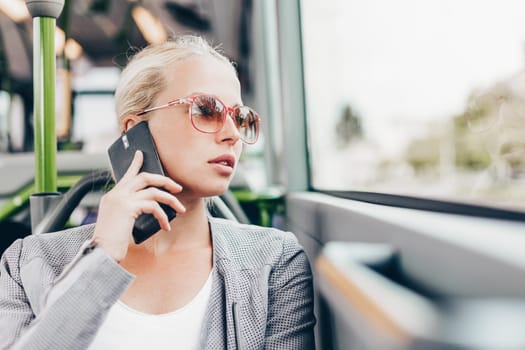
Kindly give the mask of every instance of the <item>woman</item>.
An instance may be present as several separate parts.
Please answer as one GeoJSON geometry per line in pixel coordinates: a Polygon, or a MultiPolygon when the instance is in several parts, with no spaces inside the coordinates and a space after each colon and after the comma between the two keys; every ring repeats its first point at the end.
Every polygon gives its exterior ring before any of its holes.
{"type": "Polygon", "coordinates": [[[314,347],[313,330],[314,325],[312,279],[310,268],[305,254],[292,234],[271,229],[245,225],[207,217],[206,198],[226,192],[240,155],[243,143],[253,143],[257,139],[259,124],[257,113],[242,104],[239,82],[231,62],[198,37],[187,36],[147,48],[134,57],[123,72],[115,96],[117,113],[122,131],[128,130],[142,120],[147,121],[167,176],[139,173],[143,156],[139,151],[124,177],[101,199],[97,224],[18,240],[3,255],[0,266],[0,349],[90,349],[143,348],[147,346],[153,349],[308,349],[314,347]],[[142,213],[154,214],[162,229],[139,246],[133,243],[131,234],[135,219],[142,213]],[[158,203],[168,204],[178,213],[170,223],[158,203]]]}

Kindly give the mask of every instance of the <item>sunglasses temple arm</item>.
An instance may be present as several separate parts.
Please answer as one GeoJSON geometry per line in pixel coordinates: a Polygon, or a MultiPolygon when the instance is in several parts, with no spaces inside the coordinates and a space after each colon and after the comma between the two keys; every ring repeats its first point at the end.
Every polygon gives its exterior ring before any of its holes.
{"type": "Polygon", "coordinates": [[[171,101],[166,104],[150,108],[140,112],[136,114],[136,116],[140,116],[153,111],[165,108],[178,104],[182,104],[186,103],[186,99],[180,99],[172,101],[171,101]]]}

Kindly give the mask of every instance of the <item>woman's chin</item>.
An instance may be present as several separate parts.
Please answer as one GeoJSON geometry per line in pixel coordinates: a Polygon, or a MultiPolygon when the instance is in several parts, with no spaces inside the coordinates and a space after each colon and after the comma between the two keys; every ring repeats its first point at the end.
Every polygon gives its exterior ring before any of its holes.
{"type": "Polygon", "coordinates": [[[209,197],[219,196],[227,192],[229,185],[229,181],[226,185],[225,183],[219,184],[208,184],[205,186],[201,186],[197,189],[195,191],[196,194],[200,197],[206,198],[209,197]]]}

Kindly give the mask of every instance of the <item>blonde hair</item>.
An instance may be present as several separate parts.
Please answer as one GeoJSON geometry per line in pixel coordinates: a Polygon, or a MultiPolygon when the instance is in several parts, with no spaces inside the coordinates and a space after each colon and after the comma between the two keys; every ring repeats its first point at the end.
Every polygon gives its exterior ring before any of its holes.
{"type": "MultiPolygon", "coordinates": [[[[184,35],[159,44],[148,46],[132,57],[126,67],[122,72],[115,93],[115,107],[120,131],[124,131],[123,120],[125,116],[134,114],[152,106],[156,98],[166,86],[166,70],[176,62],[195,56],[210,55],[228,64],[235,71],[234,64],[216,47],[212,47],[203,37],[191,35],[184,35]]],[[[147,114],[144,119],[148,118],[147,114]]]]}

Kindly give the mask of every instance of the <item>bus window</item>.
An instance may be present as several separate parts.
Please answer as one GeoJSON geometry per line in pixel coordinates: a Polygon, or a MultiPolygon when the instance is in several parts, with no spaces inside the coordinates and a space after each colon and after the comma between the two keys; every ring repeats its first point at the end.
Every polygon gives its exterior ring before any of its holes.
{"type": "Polygon", "coordinates": [[[114,108],[114,99],[113,94],[121,71],[115,67],[98,67],[92,68],[83,74],[76,77],[73,83],[74,92],[74,115],[72,133],[71,137],[74,142],[81,143],[83,151],[89,153],[105,153],[107,148],[119,135],[117,120],[114,108]],[[96,111],[92,108],[96,105],[96,111]]]}
{"type": "Polygon", "coordinates": [[[525,32],[521,16],[525,9],[522,1],[418,1],[414,0],[380,1],[333,0],[326,2],[304,0],[301,4],[309,140],[311,147],[312,182],[314,188],[322,190],[366,191],[425,197],[525,211],[525,81],[524,52],[525,32]]]}
{"type": "Polygon", "coordinates": [[[0,152],[7,152],[9,148],[9,120],[10,98],[10,94],[4,90],[0,90],[0,152]]]}
{"type": "Polygon", "coordinates": [[[0,94],[0,152],[18,152],[24,150],[25,134],[25,114],[24,103],[21,96],[18,94],[13,94],[1,89],[0,94]]]}

